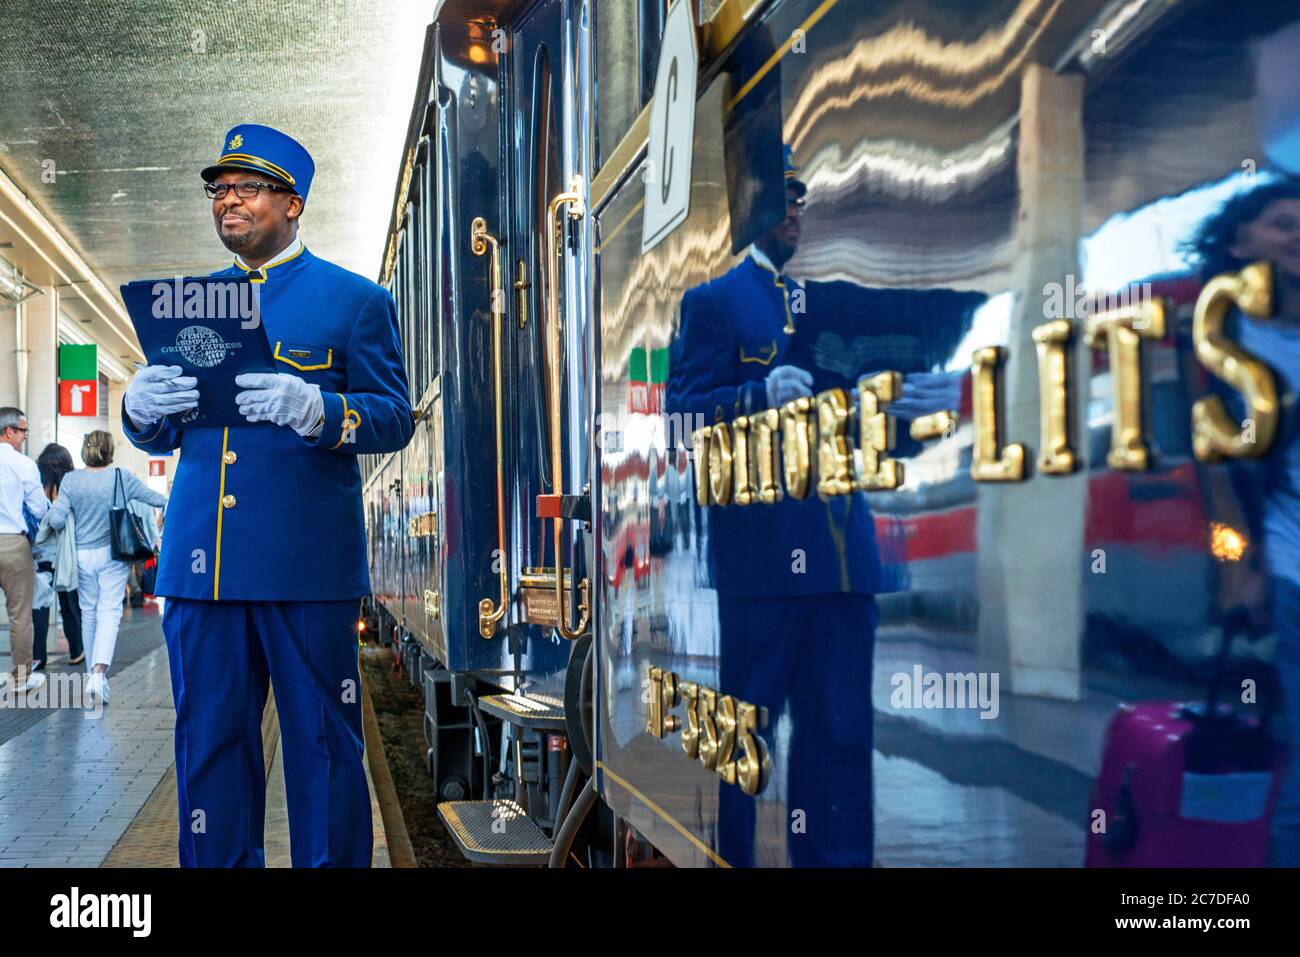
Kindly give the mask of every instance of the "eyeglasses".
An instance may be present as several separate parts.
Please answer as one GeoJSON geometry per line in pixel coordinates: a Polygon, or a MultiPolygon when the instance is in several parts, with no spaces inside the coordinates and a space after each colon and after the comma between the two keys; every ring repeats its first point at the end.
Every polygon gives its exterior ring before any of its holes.
{"type": "Polygon", "coordinates": [[[209,198],[215,200],[223,199],[232,188],[238,197],[248,199],[255,198],[261,190],[267,190],[273,192],[293,192],[293,190],[283,186],[264,182],[252,181],[246,181],[233,184],[208,184],[204,185],[204,191],[209,198]]]}

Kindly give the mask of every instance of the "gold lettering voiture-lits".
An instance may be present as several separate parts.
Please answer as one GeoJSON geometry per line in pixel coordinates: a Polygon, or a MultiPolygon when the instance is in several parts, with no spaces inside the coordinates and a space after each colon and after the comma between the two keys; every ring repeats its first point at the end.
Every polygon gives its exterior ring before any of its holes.
{"type": "Polygon", "coordinates": [[[1076,458],[1070,442],[1070,431],[1068,346],[1073,335],[1069,322],[1062,319],[1046,323],[1035,328],[1032,333],[1037,353],[1040,388],[1040,450],[1036,465],[1041,473],[1060,475],[1074,472],[1076,465],[1076,458]]]}
{"type": "Polygon", "coordinates": [[[975,481],[996,482],[1021,481],[1024,477],[1025,447],[1020,443],[1001,446],[999,401],[1001,390],[1001,374],[1006,350],[1000,347],[986,347],[975,351],[972,361],[972,408],[975,434],[970,471],[975,481]]]}
{"type": "Polygon", "coordinates": [[[764,504],[772,504],[784,498],[781,483],[781,468],[776,437],[780,430],[780,410],[769,409],[749,417],[758,477],[758,500],[764,504]]]}
{"type": "Polygon", "coordinates": [[[880,406],[895,401],[901,394],[901,374],[891,371],[860,379],[858,384],[860,452],[861,464],[856,488],[868,491],[896,489],[904,482],[903,464],[886,456],[894,446],[896,439],[896,427],[894,418],[886,414],[880,406]]]}
{"type": "Polygon", "coordinates": [[[708,451],[709,473],[709,489],[711,500],[717,505],[725,505],[731,502],[731,496],[733,477],[733,459],[730,427],[725,423],[719,423],[712,427],[708,451]]]}
{"type": "Polygon", "coordinates": [[[739,506],[747,506],[757,499],[758,492],[753,459],[750,452],[750,434],[751,423],[749,417],[741,416],[732,422],[733,500],[739,506]]]}
{"type": "Polygon", "coordinates": [[[817,396],[818,442],[818,495],[823,499],[850,494],[854,488],[852,448],[848,439],[848,427],[851,410],[847,394],[841,389],[831,389],[817,396]]]}
{"type": "Polygon", "coordinates": [[[1085,340],[1092,349],[1104,349],[1108,354],[1114,393],[1111,447],[1106,458],[1110,467],[1119,470],[1143,471],[1149,467],[1150,454],[1143,433],[1143,390],[1140,339],[1163,339],[1166,327],[1164,301],[1158,298],[1095,312],[1089,315],[1085,328],[1085,340]]]}
{"type": "Polygon", "coordinates": [[[1225,274],[1210,280],[1199,296],[1193,319],[1193,341],[1197,358],[1210,373],[1236,389],[1245,399],[1246,419],[1240,426],[1229,417],[1222,401],[1216,396],[1203,397],[1192,406],[1193,451],[1197,458],[1206,461],[1240,457],[1261,457],[1269,451],[1276,435],[1280,412],[1274,375],[1265,363],[1225,338],[1223,331],[1229,309],[1235,305],[1249,317],[1266,319],[1273,313],[1272,268],[1268,262],[1257,262],[1246,267],[1236,274],[1225,274]]]}
{"type": "Polygon", "coordinates": [[[696,498],[697,504],[703,507],[711,504],[709,484],[710,482],[708,457],[712,427],[708,426],[692,431],[692,443],[693,463],[696,482],[696,498]]]}
{"type": "MultiPolygon", "coordinates": [[[[813,490],[822,498],[899,488],[904,482],[904,464],[887,456],[895,444],[895,421],[886,408],[902,396],[902,375],[892,370],[861,378],[852,392],[837,388],[692,432],[697,501],[700,506],[773,504],[788,496],[803,500],[813,490]]],[[[1267,455],[1277,435],[1280,412],[1275,379],[1267,364],[1225,336],[1226,320],[1234,307],[1253,319],[1267,319],[1274,309],[1271,265],[1259,262],[1212,279],[1200,293],[1193,318],[1194,352],[1203,367],[1242,395],[1246,409],[1245,421],[1236,424],[1217,395],[1200,398],[1192,407],[1193,453],[1201,461],[1267,455]]],[[[1089,314],[1082,332],[1087,347],[1107,353],[1114,396],[1109,467],[1129,471],[1149,470],[1152,458],[1144,432],[1142,343],[1164,339],[1168,328],[1166,302],[1157,298],[1103,307],[1089,314]]],[[[1070,474],[1081,466],[1072,439],[1070,350],[1077,331],[1063,318],[1040,325],[1032,333],[1036,349],[1040,408],[1038,470],[1048,476],[1070,474]]],[[[1006,349],[992,345],[974,351],[971,364],[972,446],[970,473],[977,482],[1017,482],[1026,479],[1027,446],[1003,441],[1002,396],[1006,349]]],[[[913,420],[909,434],[919,442],[956,434],[957,410],[941,410],[913,420]]]]}
{"type": "Polygon", "coordinates": [[[807,397],[800,397],[783,405],[780,410],[781,418],[783,468],[786,493],[796,499],[804,499],[808,493],[810,477],[812,439],[810,435],[810,411],[813,407],[813,400],[807,397]]]}

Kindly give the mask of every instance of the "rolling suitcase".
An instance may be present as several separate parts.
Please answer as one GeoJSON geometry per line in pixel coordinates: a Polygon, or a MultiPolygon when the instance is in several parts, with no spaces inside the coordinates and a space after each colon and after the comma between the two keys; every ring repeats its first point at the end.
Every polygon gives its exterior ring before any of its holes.
{"type": "MultiPolygon", "coordinates": [[[[1285,756],[1267,730],[1268,708],[1260,719],[1241,715],[1230,705],[1219,703],[1219,691],[1233,633],[1225,626],[1207,702],[1191,704],[1164,700],[1120,705],[1106,732],[1102,766],[1090,799],[1085,864],[1091,867],[1218,867],[1268,865],[1269,829],[1285,756]]],[[[1264,699],[1271,706],[1273,693],[1264,699]]]]}

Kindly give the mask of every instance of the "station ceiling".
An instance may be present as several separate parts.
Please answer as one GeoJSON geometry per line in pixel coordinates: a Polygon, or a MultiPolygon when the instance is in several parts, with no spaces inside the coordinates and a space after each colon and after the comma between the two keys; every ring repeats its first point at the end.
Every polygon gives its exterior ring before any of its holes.
{"type": "MultiPolygon", "coordinates": [[[[378,273],[424,35],[435,4],[428,0],[108,0],[32,0],[0,4],[0,167],[63,234],[110,290],[131,279],[211,272],[231,260],[216,235],[198,171],[217,157],[225,130],[243,121],[268,124],[294,135],[313,154],[317,170],[299,234],[313,251],[373,279],[378,273]]],[[[76,288],[67,289],[64,297],[75,302],[76,288]]]]}

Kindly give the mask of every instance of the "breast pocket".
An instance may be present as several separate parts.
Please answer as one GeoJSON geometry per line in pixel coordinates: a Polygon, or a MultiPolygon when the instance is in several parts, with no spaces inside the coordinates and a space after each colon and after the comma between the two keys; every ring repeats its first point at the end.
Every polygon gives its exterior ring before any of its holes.
{"type": "Polygon", "coordinates": [[[772,366],[778,357],[780,349],[775,339],[770,338],[765,340],[741,341],[738,352],[738,360],[743,369],[747,367],[757,367],[764,368],[772,366]]]}
{"type": "Polygon", "coordinates": [[[292,340],[277,340],[274,345],[273,356],[277,363],[278,370],[300,375],[304,379],[324,385],[333,383],[342,376],[339,357],[331,346],[292,340]]]}

